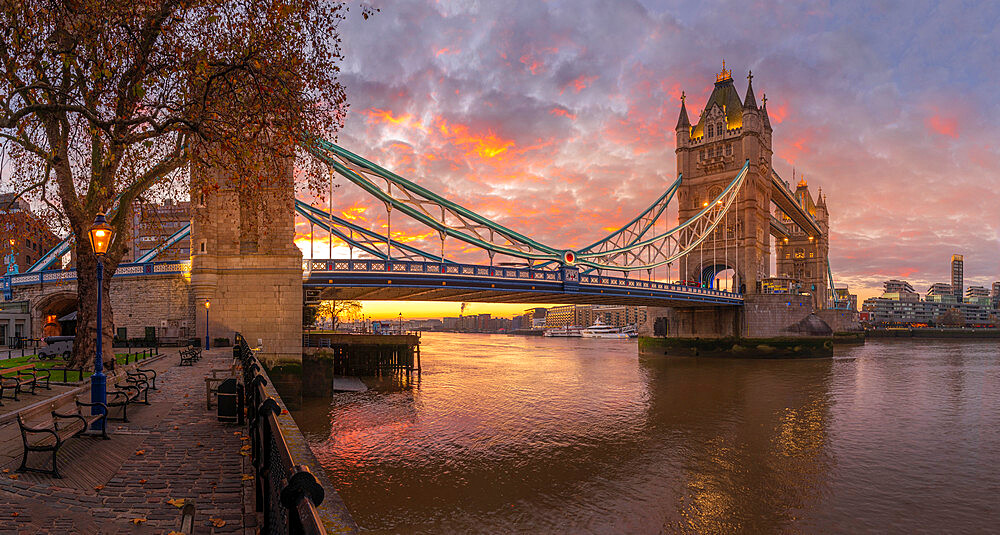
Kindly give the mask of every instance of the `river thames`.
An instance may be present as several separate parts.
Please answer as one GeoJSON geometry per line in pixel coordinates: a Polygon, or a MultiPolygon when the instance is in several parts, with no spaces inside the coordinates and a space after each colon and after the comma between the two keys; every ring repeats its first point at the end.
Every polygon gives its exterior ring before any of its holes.
{"type": "Polygon", "coordinates": [[[427,333],[422,338],[422,373],[412,384],[309,400],[294,416],[359,525],[373,533],[952,533],[983,533],[1000,524],[1000,347],[997,341],[871,341],[863,346],[837,347],[833,360],[745,360],[638,356],[634,341],[427,333]]]}

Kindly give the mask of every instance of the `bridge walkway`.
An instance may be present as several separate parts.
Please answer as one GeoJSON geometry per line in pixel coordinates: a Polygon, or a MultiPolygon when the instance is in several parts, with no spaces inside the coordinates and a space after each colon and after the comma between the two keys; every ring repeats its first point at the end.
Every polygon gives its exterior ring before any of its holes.
{"type": "Polygon", "coordinates": [[[129,423],[110,421],[111,440],[83,438],[72,440],[59,452],[63,480],[36,473],[14,473],[21,460],[21,441],[16,421],[0,424],[0,504],[0,533],[165,533],[179,529],[181,509],[167,502],[173,499],[193,499],[196,503],[195,524],[197,533],[257,533],[252,481],[243,481],[243,474],[251,473],[249,457],[242,455],[244,427],[217,422],[215,411],[206,410],[204,378],[209,369],[227,367],[233,359],[230,347],[205,352],[205,357],[193,366],[179,367],[177,349],[164,349],[165,356],[150,365],[158,371],[157,390],[150,393],[151,406],[129,406],[129,423]]]}

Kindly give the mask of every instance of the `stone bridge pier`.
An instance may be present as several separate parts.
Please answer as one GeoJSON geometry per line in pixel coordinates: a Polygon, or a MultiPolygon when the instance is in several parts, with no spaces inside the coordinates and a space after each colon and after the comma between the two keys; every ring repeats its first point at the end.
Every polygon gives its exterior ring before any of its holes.
{"type": "Polygon", "coordinates": [[[647,321],[640,329],[639,352],[647,354],[670,354],[684,356],[716,356],[778,358],[832,356],[832,339],[833,329],[825,320],[815,313],[811,296],[783,294],[747,294],[743,307],[726,306],[687,308],[671,308],[651,307],[647,308],[647,321]]]}

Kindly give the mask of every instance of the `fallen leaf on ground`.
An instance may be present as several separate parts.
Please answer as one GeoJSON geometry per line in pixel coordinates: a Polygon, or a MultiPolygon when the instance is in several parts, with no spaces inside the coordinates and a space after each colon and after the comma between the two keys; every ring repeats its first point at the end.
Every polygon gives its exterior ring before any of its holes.
{"type": "Polygon", "coordinates": [[[250,440],[250,437],[244,436],[240,438],[242,441],[246,441],[250,440]]]}
{"type": "Polygon", "coordinates": [[[187,500],[183,499],[170,499],[165,502],[176,507],[180,508],[184,506],[187,500]]]}
{"type": "Polygon", "coordinates": [[[210,522],[211,522],[213,527],[215,527],[220,528],[225,526],[226,525],[226,521],[222,519],[213,518],[209,518],[210,522]]]}
{"type": "Polygon", "coordinates": [[[179,426],[173,426],[173,430],[178,430],[179,428],[179,426]]]}
{"type": "Polygon", "coordinates": [[[147,522],[147,519],[145,518],[134,518],[130,521],[134,524],[137,525],[141,523],[147,522]]]}
{"type": "Polygon", "coordinates": [[[2,473],[9,473],[10,470],[5,468],[5,469],[2,470],[2,473]]]}
{"type": "Polygon", "coordinates": [[[15,512],[11,513],[11,516],[15,517],[19,516],[19,512],[15,512]]]}
{"type": "Polygon", "coordinates": [[[19,475],[17,474],[12,474],[8,476],[8,478],[14,480],[18,479],[19,475]]]}
{"type": "Polygon", "coordinates": [[[254,479],[254,476],[253,476],[249,474],[242,474],[242,480],[245,481],[254,479]]]}
{"type": "Polygon", "coordinates": [[[145,454],[145,450],[137,450],[135,453],[135,455],[140,456],[145,454]]]}
{"type": "Polygon", "coordinates": [[[237,436],[241,435],[241,432],[240,431],[236,431],[233,433],[236,437],[237,436]]]}
{"type": "Polygon", "coordinates": [[[247,445],[244,445],[241,447],[241,451],[247,451],[251,449],[251,447],[248,443],[247,445]]]}
{"type": "Polygon", "coordinates": [[[95,491],[96,490],[99,491],[106,487],[103,485],[98,485],[93,487],[95,491]]]}
{"type": "Polygon", "coordinates": [[[242,451],[241,450],[240,455],[244,456],[248,456],[249,454],[249,452],[247,451],[242,451]]]}
{"type": "Polygon", "coordinates": [[[141,479],[137,482],[139,482],[139,484],[144,484],[148,481],[145,479],[141,479]]]}

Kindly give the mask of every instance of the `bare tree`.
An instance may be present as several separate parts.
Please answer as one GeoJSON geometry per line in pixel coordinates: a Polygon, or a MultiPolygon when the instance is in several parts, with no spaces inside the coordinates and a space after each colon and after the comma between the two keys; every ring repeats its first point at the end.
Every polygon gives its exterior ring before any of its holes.
{"type": "MultiPolygon", "coordinates": [[[[50,207],[74,235],[78,273],[78,333],[72,365],[85,365],[92,360],[96,330],[96,260],[85,234],[98,212],[115,210],[109,221],[118,234],[105,260],[104,292],[130,243],[128,221],[134,201],[156,184],[211,167],[222,176],[238,177],[238,188],[260,189],[293,157],[302,157],[297,144],[314,136],[331,136],[341,126],[346,110],[345,92],[337,78],[341,56],[337,27],[348,11],[342,3],[315,0],[0,0],[0,140],[8,144],[16,191],[50,207]]],[[[313,186],[324,179],[318,164],[302,161],[296,167],[313,186]]],[[[113,317],[109,300],[104,300],[104,346],[109,354],[113,317]]]]}

